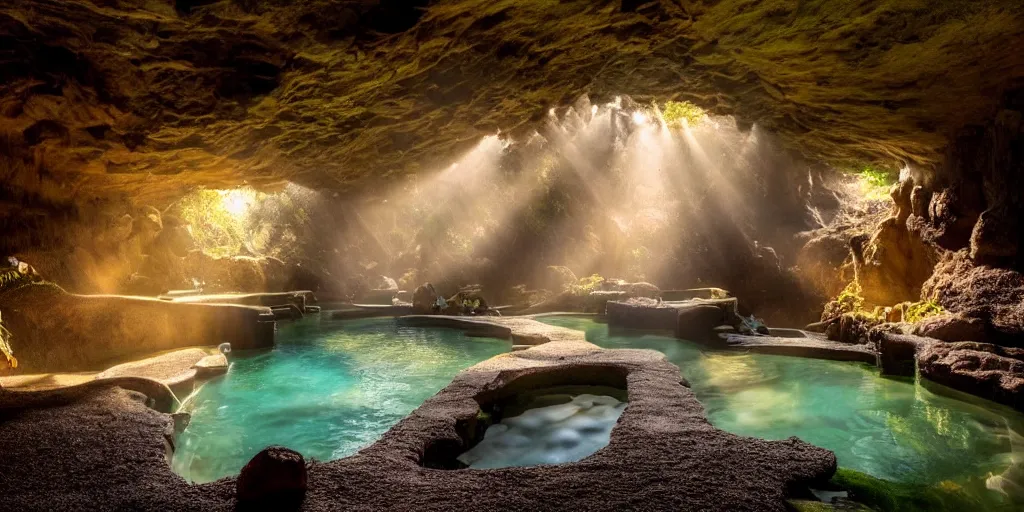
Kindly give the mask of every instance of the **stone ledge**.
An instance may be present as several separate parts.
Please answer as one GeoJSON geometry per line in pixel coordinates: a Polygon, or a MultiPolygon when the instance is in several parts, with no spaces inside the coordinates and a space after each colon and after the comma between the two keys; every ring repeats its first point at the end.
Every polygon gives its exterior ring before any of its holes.
{"type": "Polygon", "coordinates": [[[768,336],[753,336],[734,334],[719,335],[726,341],[726,346],[731,349],[740,349],[758,353],[842,361],[854,361],[867,363],[873,365],[877,364],[877,353],[866,345],[858,345],[835,342],[816,336],[803,338],[768,336]]]}
{"type": "Polygon", "coordinates": [[[916,358],[918,370],[922,376],[940,384],[1009,406],[1024,412],[1024,349],[1004,347],[985,343],[967,342],[940,342],[936,341],[918,347],[916,358]]]}
{"type": "MultiPolygon", "coordinates": [[[[473,508],[536,509],[539,502],[549,509],[576,510],[642,509],[653,510],[786,510],[787,490],[827,480],[836,470],[836,458],[831,452],[797,440],[767,441],[733,435],[711,426],[695,394],[680,383],[679,370],[659,353],[648,350],[603,350],[585,341],[582,332],[550,326],[531,319],[439,317],[404,318],[403,322],[445,323],[449,326],[547,339],[542,345],[488,359],[459,373],[451,383],[384,434],[380,440],[351,457],[310,466],[306,509],[336,509],[448,511],[473,508]],[[466,448],[458,427],[475,418],[486,398],[525,382],[593,372],[613,369],[625,378],[630,403],[613,431],[609,446],[578,462],[552,466],[487,470],[430,470],[421,466],[424,456],[439,446],[455,451],[466,448]]],[[[172,419],[145,408],[124,391],[96,382],[90,393],[70,388],[33,396],[29,410],[26,401],[0,394],[0,407],[22,409],[0,427],[0,443],[6,456],[0,459],[0,473],[19,475],[19,479],[0,482],[5,504],[15,508],[52,508],[157,510],[171,508],[225,510],[233,508],[235,477],[203,485],[190,485],[168,471],[162,439],[172,419]]]]}

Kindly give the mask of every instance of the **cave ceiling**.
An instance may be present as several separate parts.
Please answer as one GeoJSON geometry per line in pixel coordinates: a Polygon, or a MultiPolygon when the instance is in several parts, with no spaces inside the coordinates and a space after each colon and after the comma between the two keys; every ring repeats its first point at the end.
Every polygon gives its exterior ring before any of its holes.
{"type": "Polygon", "coordinates": [[[1007,92],[1021,87],[1024,74],[1024,7],[1019,0],[882,1],[868,0],[683,1],[515,0],[5,0],[0,7],[0,147],[9,157],[2,170],[6,188],[38,188],[38,195],[86,199],[116,193],[159,205],[193,187],[268,186],[287,180],[342,192],[370,187],[442,164],[497,130],[515,134],[538,128],[550,108],[570,105],[584,93],[602,99],[625,93],[641,101],[685,100],[776,132],[785,146],[821,161],[896,159],[929,167],[939,162],[950,136],[966,125],[983,122],[995,113],[1007,92]]]}

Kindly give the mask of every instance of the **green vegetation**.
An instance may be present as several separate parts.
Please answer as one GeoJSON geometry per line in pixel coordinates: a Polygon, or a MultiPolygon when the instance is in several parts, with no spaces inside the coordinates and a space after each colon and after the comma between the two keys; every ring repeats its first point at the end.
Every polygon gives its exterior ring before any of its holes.
{"type": "Polygon", "coordinates": [[[835,301],[838,306],[837,313],[851,313],[860,312],[865,298],[861,296],[862,290],[858,282],[855,280],[850,282],[836,298],[835,301]]]}
{"type": "Polygon", "coordinates": [[[899,170],[894,168],[869,164],[865,165],[861,165],[845,170],[844,174],[856,178],[860,191],[861,196],[869,200],[876,201],[888,199],[890,187],[899,181],[899,170]]]}
{"type": "Polygon", "coordinates": [[[684,126],[684,122],[692,127],[699,125],[706,115],[705,111],[689,101],[667,101],[662,108],[662,115],[664,120],[668,126],[684,126]]]}
{"type": "Polygon", "coordinates": [[[891,308],[877,307],[870,311],[863,308],[864,300],[861,287],[855,279],[846,286],[843,290],[825,309],[831,313],[830,317],[842,314],[852,314],[863,319],[877,323],[886,321],[891,310],[896,309],[902,310],[902,315],[897,316],[904,322],[915,323],[930,317],[946,313],[945,309],[933,299],[915,302],[905,302],[895,305],[891,308]]]}
{"type": "Polygon", "coordinates": [[[947,511],[986,510],[981,502],[965,493],[959,486],[951,482],[945,482],[932,486],[891,482],[879,479],[851,469],[839,468],[832,479],[832,483],[848,491],[850,499],[866,505],[879,512],[931,511],[936,512],[947,511]]]}
{"type": "Polygon", "coordinates": [[[550,266],[548,267],[558,273],[564,279],[563,291],[567,292],[575,296],[583,297],[588,295],[599,287],[605,280],[603,277],[597,274],[582,278],[577,278],[574,272],[566,266],[550,266]]]}
{"type": "Polygon", "coordinates": [[[256,192],[223,191],[203,189],[189,195],[182,199],[178,207],[179,216],[192,227],[191,232],[198,246],[211,255],[219,257],[237,255],[247,240],[245,222],[246,196],[252,194],[250,201],[255,201],[256,192]]]}
{"type": "Polygon", "coordinates": [[[935,316],[946,312],[943,307],[933,300],[927,300],[906,304],[903,317],[904,321],[913,323],[918,322],[929,317],[935,316]]]}

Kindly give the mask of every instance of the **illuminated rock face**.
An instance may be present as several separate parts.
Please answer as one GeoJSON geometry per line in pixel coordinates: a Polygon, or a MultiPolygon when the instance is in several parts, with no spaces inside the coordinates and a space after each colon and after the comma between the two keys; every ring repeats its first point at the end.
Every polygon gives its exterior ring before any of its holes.
{"type": "Polygon", "coordinates": [[[448,160],[495,130],[523,134],[540,127],[549,108],[568,105],[584,92],[599,100],[626,92],[639,99],[689,99],[715,113],[730,114],[780,134],[789,146],[825,160],[891,156],[927,166],[938,162],[948,138],[963,126],[990,118],[1007,90],[1024,72],[1022,6],[1010,0],[925,3],[900,8],[889,2],[777,2],[757,4],[735,0],[687,3],[577,0],[552,2],[302,0],[297,2],[197,1],[18,0],[0,5],[0,41],[9,51],[0,66],[0,129],[13,157],[9,182],[44,198],[81,200],[124,193],[145,204],[164,204],[193,184],[222,189],[245,181],[258,187],[286,179],[343,191],[362,182],[386,180],[448,160]]]}
{"type": "MultiPolygon", "coordinates": [[[[264,190],[288,181],[333,191],[380,190],[380,184],[445,165],[497,130],[514,138],[548,130],[551,108],[558,114],[585,93],[597,104],[626,93],[639,102],[687,99],[715,114],[735,115],[741,128],[756,124],[811,161],[846,162],[867,159],[908,162],[920,170],[910,190],[912,215],[900,215],[866,247],[864,280],[886,284],[873,298],[880,303],[915,299],[936,260],[930,245],[950,250],[969,249],[971,260],[1006,267],[1019,266],[1019,164],[1014,152],[1022,107],[1021,79],[1024,75],[1024,5],[1012,0],[917,3],[909,6],[880,1],[749,2],[738,0],[680,2],[419,0],[409,2],[336,0],[267,1],[13,0],[0,7],[0,73],[0,230],[31,239],[0,242],[4,253],[38,247],[55,223],[116,224],[94,218],[137,219],[141,204],[164,208],[196,185],[223,190],[245,184],[264,190]]],[[[55,260],[60,267],[107,267],[97,256],[111,252],[101,247],[55,260]]],[[[77,229],[59,236],[60,251],[75,245],[77,229]]]]}

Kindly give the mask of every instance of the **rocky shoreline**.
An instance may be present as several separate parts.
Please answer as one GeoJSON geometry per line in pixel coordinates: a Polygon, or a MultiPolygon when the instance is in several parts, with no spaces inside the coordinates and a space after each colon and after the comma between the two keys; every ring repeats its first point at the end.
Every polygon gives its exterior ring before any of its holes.
{"type": "MultiPolygon", "coordinates": [[[[791,490],[829,479],[837,466],[833,453],[794,439],[773,442],[737,436],[717,429],[706,421],[702,405],[681,381],[678,369],[657,353],[645,350],[603,350],[585,341],[581,332],[549,326],[525,318],[493,318],[486,321],[524,337],[543,336],[547,341],[532,348],[495,357],[460,373],[453,382],[386,433],[380,440],[353,457],[310,465],[304,510],[393,510],[397,509],[444,510],[467,507],[500,507],[512,509],[786,510],[785,498],[791,490]],[[517,390],[563,384],[608,384],[607,379],[622,381],[630,399],[607,447],[580,462],[551,466],[489,470],[445,470],[423,467],[457,455],[469,447],[465,427],[488,401],[517,390]]],[[[167,433],[174,423],[170,416],[144,406],[142,395],[119,388],[115,382],[98,382],[76,387],[32,393],[31,401],[13,391],[0,393],[0,431],[0,472],[20,477],[0,480],[0,492],[9,506],[26,509],[182,509],[227,510],[234,509],[236,477],[202,485],[191,485],[172,473],[167,462],[167,433]]],[[[479,330],[481,321],[446,317],[431,317],[450,326],[479,330]]]]}

